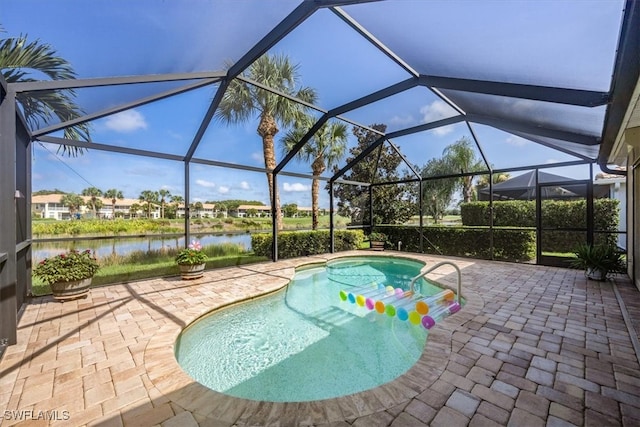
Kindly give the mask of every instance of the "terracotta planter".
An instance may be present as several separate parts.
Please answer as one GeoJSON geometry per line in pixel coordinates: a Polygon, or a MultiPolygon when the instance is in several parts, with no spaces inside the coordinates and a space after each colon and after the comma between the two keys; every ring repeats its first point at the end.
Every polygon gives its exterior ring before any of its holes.
{"type": "Polygon", "coordinates": [[[182,280],[190,280],[197,279],[203,277],[205,267],[205,263],[200,264],[196,264],[192,265],[186,264],[178,264],[181,274],[182,280]]]}
{"type": "Polygon", "coordinates": [[[380,251],[384,251],[384,245],[385,243],[381,241],[370,241],[370,248],[373,250],[380,251]]]}
{"type": "Polygon", "coordinates": [[[64,302],[65,300],[82,297],[86,297],[91,287],[92,277],[86,279],[64,282],[57,282],[50,285],[55,299],[64,302]]]}

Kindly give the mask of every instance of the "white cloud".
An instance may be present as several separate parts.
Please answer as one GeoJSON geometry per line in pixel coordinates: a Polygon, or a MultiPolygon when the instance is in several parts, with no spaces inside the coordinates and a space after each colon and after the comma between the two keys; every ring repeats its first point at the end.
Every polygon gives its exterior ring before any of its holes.
{"type": "Polygon", "coordinates": [[[309,191],[311,187],[309,185],[305,185],[301,183],[295,183],[291,184],[285,182],[283,185],[283,190],[286,192],[298,192],[309,191]]]}
{"type": "Polygon", "coordinates": [[[250,188],[249,182],[243,181],[239,183],[241,189],[245,190],[249,190],[250,188]]]}
{"type": "Polygon", "coordinates": [[[422,123],[428,123],[439,120],[449,117],[453,116],[455,112],[448,104],[441,100],[436,100],[430,104],[423,106],[420,110],[422,117],[422,123]]]}
{"type": "MultiPolygon", "coordinates": [[[[456,114],[454,110],[445,102],[441,100],[437,100],[429,104],[424,106],[420,109],[420,113],[422,116],[422,123],[429,123],[450,117],[456,114]]],[[[453,131],[454,125],[450,125],[448,126],[440,127],[433,130],[433,133],[438,136],[443,136],[448,134],[453,131]]]]}
{"type": "Polygon", "coordinates": [[[208,181],[200,179],[198,179],[197,181],[196,179],[196,184],[206,188],[211,188],[215,187],[215,183],[213,182],[208,181]]]}
{"type": "Polygon", "coordinates": [[[388,122],[392,125],[407,126],[413,124],[415,124],[415,118],[411,115],[405,116],[407,117],[393,116],[388,122]]]}
{"type": "Polygon", "coordinates": [[[254,152],[251,154],[251,158],[256,162],[264,164],[264,156],[262,152],[254,152]]]}
{"type": "Polygon", "coordinates": [[[218,192],[221,194],[225,194],[229,192],[229,187],[225,186],[221,186],[218,188],[218,192]]]}
{"type": "Polygon", "coordinates": [[[127,110],[110,116],[106,119],[105,126],[109,129],[118,132],[126,133],[135,131],[139,129],[146,129],[148,125],[143,115],[135,110],[127,110]]]}
{"type": "Polygon", "coordinates": [[[510,136],[506,138],[505,142],[508,144],[520,147],[526,145],[530,142],[525,139],[517,136],[511,135],[510,136]]]}
{"type": "Polygon", "coordinates": [[[552,164],[560,162],[560,160],[551,158],[545,161],[545,164],[552,164]]]}
{"type": "Polygon", "coordinates": [[[443,136],[448,134],[453,131],[454,127],[454,125],[447,125],[449,126],[445,126],[437,128],[433,130],[433,133],[438,136],[443,136]]]}

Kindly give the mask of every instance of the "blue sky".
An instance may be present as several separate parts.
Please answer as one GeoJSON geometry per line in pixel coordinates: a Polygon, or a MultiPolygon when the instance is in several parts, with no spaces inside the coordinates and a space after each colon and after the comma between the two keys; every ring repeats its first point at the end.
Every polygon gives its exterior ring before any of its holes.
{"type": "MultiPolygon", "coordinates": [[[[468,78],[503,79],[514,82],[608,91],[623,1],[482,1],[418,2],[398,0],[345,7],[345,11],[362,23],[420,73],[468,78]]],[[[68,0],[3,0],[1,23],[9,37],[23,33],[51,44],[73,65],[79,77],[93,77],[218,70],[229,60],[236,60],[297,5],[297,1],[152,1],[120,2],[68,0]]],[[[409,77],[404,70],[361,38],[328,9],[317,12],[270,51],[286,54],[298,65],[303,84],[317,89],[319,106],[327,110],[409,77]]],[[[77,158],[57,158],[53,153],[58,147],[34,145],[33,190],[58,188],[78,192],[90,185],[123,190],[126,197],[137,198],[142,190],[168,189],[175,194],[183,194],[184,174],[181,163],[94,151],[77,158]]],[[[178,154],[185,153],[217,88],[210,86],[92,122],[92,136],[96,142],[178,154]]],[[[419,87],[343,115],[361,124],[386,123],[390,132],[453,115],[449,106],[426,88],[419,87]]],[[[269,203],[264,173],[191,165],[191,192],[193,200],[248,199],[269,203]]],[[[263,167],[261,141],[256,132],[257,118],[239,126],[212,123],[196,153],[196,157],[263,167]]],[[[492,166],[500,168],[574,160],[571,156],[487,126],[472,125],[492,166]]],[[[432,131],[394,139],[404,154],[419,166],[440,155],[446,146],[471,133],[463,123],[432,131]]],[[[603,111],[562,108],[544,118],[545,105],[533,102],[492,99],[496,112],[537,115],[562,127],[588,121],[596,131],[601,127],[603,111]]],[[[177,82],[77,90],[78,103],[89,113],[177,86],[177,82]]],[[[310,180],[280,176],[281,202],[310,206],[310,180]]],[[[588,168],[565,168],[549,172],[584,179],[588,168]]],[[[310,166],[294,161],[284,170],[309,174],[310,166]]],[[[328,196],[322,194],[321,205],[328,205],[328,196]]],[[[348,146],[356,145],[352,136],[348,146]]]]}

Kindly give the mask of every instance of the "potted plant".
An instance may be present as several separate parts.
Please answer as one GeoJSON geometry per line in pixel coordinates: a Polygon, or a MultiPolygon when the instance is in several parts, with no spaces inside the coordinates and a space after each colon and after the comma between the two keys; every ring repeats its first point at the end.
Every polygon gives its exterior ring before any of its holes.
{"type": "Polygon", "coordinates": [[[388,238],[386,234],[379,232],[372,232],[369,234],[370,248],[373,250],[383,251],[388,238]]]}
{"type": "Polygon", "coordinates": [[[625,268],[625,264],[623,258],[624,253],[611,245],[606,245],[602,244],[596,245],[582,244],[574,252],[577,258],[570,260],[570,265],[575,268],[581,268],[585,270],[585,274],[589,279],[602,281],[606,280],[610,273],[614,273],[623,272],[625,268]]]}
{"type": "Polygon", "coordinates": [[[91,284],[92,278],[99,268],[99,264],[90,249],[84,251],[70,250],[69,252],[45,259],[38,264],[34,270],[33,274],[51,287],[54,298],[61,301],[73,298],[84,297],[88,294],[91,284]]]}
{"type": "Polygon", "coordinates": [[[182,279],[187,280],[202,278],[205,267],[205,263],[207,259],[207,255],[202,251],[202,247],[200,243],[196,241],[192,241],[190,245],[186,249],[182,249],[176,256],[175,260],[179,267],[182,279]]]}

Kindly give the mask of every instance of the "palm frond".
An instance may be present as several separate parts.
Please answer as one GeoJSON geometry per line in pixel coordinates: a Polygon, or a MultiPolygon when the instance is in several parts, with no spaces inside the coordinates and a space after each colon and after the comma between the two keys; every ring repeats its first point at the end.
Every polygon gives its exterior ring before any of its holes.
{"type": "MultiPolygon", "coordinates": [[[[26,34],[15,38],[10,38],[0,41],[0,69],[6,81],[10,83],[20,81],[36,81],[28,75],[33,72],[39,72],[54,80],[75,78],[75,73],[70,63],[58,56],[56,51],[49,44],[43,43],[38,40],[28,42],[26,34]]],[[[60,90],[58,91],[40,91],[32,93],[21,93],[16,97],[22,106],[27,123],[33,128],[37,128],[44,124],[50,124],[55,116],[61,123],[84,115],[84,111],[74,102],[75,92],[71,90],[60,90]]],[[[90,142],[90,129],[88,123],[84,123],[64,129],[64,138],[90,142]]],[[[72,156],[81,154],[85,151],[80,147],[61,146],[57,151],[72,156]]]]}
{"type": "Polygon", "coordinates": [[[17,81],[16,78],[20,79],[24,77],[24,72],[9,71],[5,75],[4,70],[22,70],[26,69],[39,71],[54,80],[75,78],[75,73],[70,63],[58,56],[56,51],[48,44],[36,40],[28,43],[26,34],[18,37],[5,39],[0,42],[0,68],[9,83],[17,81]]]}

